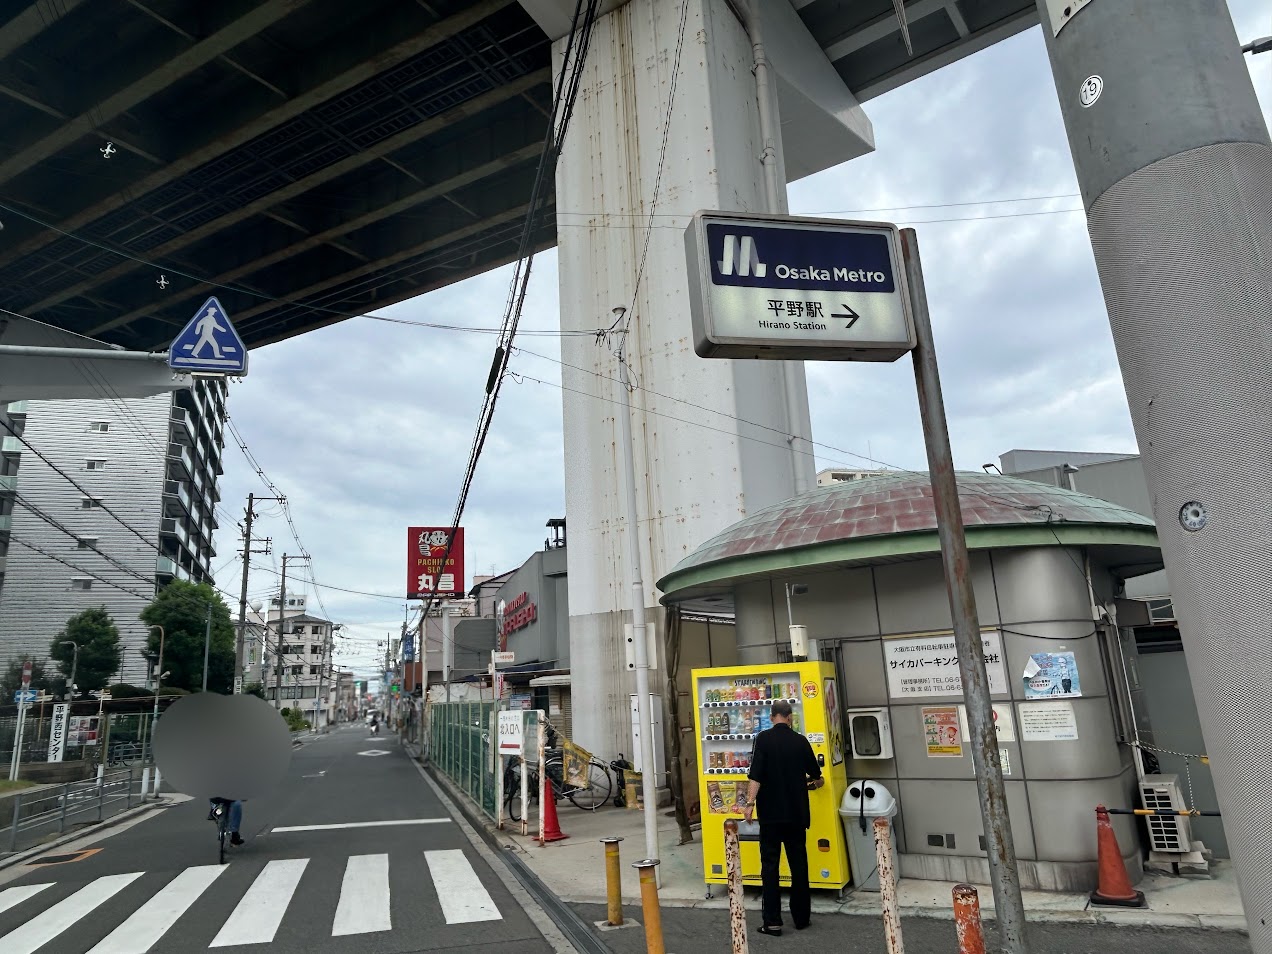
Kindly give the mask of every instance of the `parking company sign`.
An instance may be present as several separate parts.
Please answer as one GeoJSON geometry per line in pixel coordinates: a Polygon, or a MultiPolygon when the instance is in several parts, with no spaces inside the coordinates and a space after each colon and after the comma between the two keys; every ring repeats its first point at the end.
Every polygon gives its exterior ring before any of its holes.
{"type": "Polygon", "coordinates": [[[897,228],[890,224],[699,211],[685,233],[691,314],[696,352],[704,357],[892,361],[914,348],[914,335],[897,228]]]}

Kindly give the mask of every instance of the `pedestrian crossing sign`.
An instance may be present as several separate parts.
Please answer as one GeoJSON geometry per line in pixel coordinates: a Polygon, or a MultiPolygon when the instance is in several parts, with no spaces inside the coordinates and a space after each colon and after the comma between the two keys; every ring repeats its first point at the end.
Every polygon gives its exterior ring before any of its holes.
{"type": "Polygon", "coordinates": [[[205,301],[169,347],[168,365],[176,371],[241,376],[247,374],[248,354],[245,345],[230,321],[227,313],[215,295],[205,301]]]}

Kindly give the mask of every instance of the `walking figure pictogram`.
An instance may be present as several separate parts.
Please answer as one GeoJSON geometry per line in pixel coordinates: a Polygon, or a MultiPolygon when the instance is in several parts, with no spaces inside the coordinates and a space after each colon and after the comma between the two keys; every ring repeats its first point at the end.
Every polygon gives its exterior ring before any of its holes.
{"type": "Polygon", "coordinates": [[[192,356],[199,356],[205,345],[210,345],[213,350],[213,358],[222,358],[221,348],[215,337],[216,333],[228,330],[226,326],[220,325],[217,321],[217,311],[216,307],[208,306],[196,325],[196,330],[199,335],[199,339],[191,348],[192,356]]]}

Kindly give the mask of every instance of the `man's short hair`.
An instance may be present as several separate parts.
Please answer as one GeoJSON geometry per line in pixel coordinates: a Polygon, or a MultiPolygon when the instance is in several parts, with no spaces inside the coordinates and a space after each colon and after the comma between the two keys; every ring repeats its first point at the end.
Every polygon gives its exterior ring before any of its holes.
{"type": "Polygon", "coordinates": [[[793,712],[792,706],[788,701],[779,699],[774,701],[769,709],[772,716],[780,716],[784,718],[790,718],[793,712]]]}

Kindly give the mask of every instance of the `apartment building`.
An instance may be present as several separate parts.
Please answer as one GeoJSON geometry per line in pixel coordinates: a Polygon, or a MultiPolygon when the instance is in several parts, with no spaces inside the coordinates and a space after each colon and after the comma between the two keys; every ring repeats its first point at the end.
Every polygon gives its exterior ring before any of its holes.
{"type": "Polygon", "coordinates": [[[174,578],[210,582],[222,464],[226,387],[221,380],[196,379],[192,388],[141,399],[19,401],[8,404],[0,421],[0,663],[24,654],[46,659],[50,642],[73,614],[104,605],[118,626],[124,650],[119,680],[137,684],[145,682],[147,665],[142,653],[148,635],[138,616],[160,586],[174,578]]]}
{"type": "Polygon", "coordinates": [[[320,728],[334,723],[338,696],[338,680],[332,657],[332,642],[334,635],[342,626],[309,613],[306,608],[306,596],[288,593],[284,601],[275,595],[270,602],[263,671],[266,700],[277,707],[301,708],[311,723],[320,728]],[[281,673],[275,672],[275,662],[281,652],[281,673]]]}

